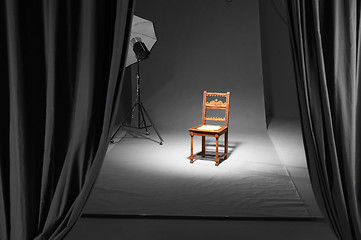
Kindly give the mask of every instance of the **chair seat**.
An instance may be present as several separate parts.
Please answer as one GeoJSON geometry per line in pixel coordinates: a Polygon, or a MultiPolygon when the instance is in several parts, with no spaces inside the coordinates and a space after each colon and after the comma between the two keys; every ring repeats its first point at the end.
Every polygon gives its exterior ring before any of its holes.
{"type": "Polygon", "coordinates": [[[206,134],[207,132],[207,136],[209,134],[213,135],[214,134],[223,135],[221,134],[225,133],[228,128],[228,126],[216,125],[198,125],[198,126],[188,129],[189,131],[194,133],[195,134],[199,133],[200,134],[206,134]]]}

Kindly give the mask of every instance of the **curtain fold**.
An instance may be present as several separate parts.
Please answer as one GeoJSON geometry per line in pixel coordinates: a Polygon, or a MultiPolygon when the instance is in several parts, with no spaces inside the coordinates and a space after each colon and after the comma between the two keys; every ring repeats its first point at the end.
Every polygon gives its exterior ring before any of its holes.
{"type": "MultiPolygon", "coordinates": [[[[8,140],[9,134],[9,81],[4,81],[1,79],[8,79],[8,63],[6,54],[0,54],[0,92],[0,103],[2,115],[0,118],[0,239],[8,239],[9,233],[9,229],[10,217],[9,213],[10,203],[7,193],[9,192],[9,187],[10,187],[8,175],[9,169],[9,161],[5,159],[9,159],[9,142],[8,140]]],[[[0,53],[7,53],[7,38],[5,33],[6,31],[5,12],[5,2],[0,0],[0,53]]]]}
{"type": "Polygon", "coordinates": [[[7,0],[0,3],[0,70],[0,90],[2,115],[0,133],[0,240],[21,239],[63,239],[79,217],[100,170],[114,126],[115,108],[114,100],[121,89],[134,5],[134,0],[122,0],[100,1],[92,0],[70,1],[31,1],[7,0]]]}
{"type": "Polygon", "coordinates": [[[343,1],[333,0],[326,1],[320,0],[287,0],[288,21],[293,51],[300,111],[305,148],[310,176],[315,195],[321,209],[339,239],[361,239],[360,204],[360,169],[361,154],[360,149],[361,140],[360,115],[361,109],[360,88],[359,84],[360,80],[360,0],[347,0],[343,1]]]}

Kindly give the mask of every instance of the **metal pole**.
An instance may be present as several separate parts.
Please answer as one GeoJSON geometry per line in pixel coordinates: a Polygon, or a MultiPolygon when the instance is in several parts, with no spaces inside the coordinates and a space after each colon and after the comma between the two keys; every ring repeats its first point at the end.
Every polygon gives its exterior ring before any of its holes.
{"type": "Polygon", "coordinates": [[[138,58],[137,63],[137,96],[138,112],[138,129],[142,128],[141,127],[141,123],[140,119],[141,115],[140,108],[140,79],[141,78],[140,75],[140,61],[138,58]]]}

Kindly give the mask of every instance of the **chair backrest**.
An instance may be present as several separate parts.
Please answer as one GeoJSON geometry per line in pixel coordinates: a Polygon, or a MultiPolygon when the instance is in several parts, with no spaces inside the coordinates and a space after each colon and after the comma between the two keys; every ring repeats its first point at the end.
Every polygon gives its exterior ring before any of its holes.
{"type": "Polygon", "coordinates": [[[229,121],[229,112],[230,96],[230,92],[224,93],[217,93],[204,91],[203,98],[202,122],[203,125],[206,124],[206,121],[225,121],[224,125],[228,127],[229,121]],[[224,117],[207,117],[207,110],[209,109],[219,109],[224,110],[224,117]],[[213,100],[207,101],[208,96],[209,97],[215,97],[215,99],[213,100]],[[218,99],[219,98],[223,98],[224,100],[223,101],[218,99]]]}

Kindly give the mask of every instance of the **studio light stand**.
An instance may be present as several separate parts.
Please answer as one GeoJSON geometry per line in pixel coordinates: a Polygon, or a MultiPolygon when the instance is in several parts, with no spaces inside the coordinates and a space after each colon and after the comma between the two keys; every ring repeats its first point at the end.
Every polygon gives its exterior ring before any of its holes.
{"type": "Polygon", "coordinates": [[[115,143],[114,138],[122,126],[138,129],[145,129],[146,135],[150,135],[148,128],[152,127],[156,133],[160,141],[158,143],[163,146],[164,141],[160,135],[156,127],[152,121],[150,117],[142,103],[141,98],[141,89],[140,85],[141,83],[140,64],[141,60],[148,58],[149,52],[144,43],[140,41],[134,43],[133,47],[137,60],[137,72],[136,76],[137,80],[137,93],[135,102],[132,107],[130,111],[126,116],[121,125],[117,128],[116,132],[112,135],[111,139],[111,143],[115,143]],[[138,122],[138,126],[125,125],[124,123],[131,113],[131,122],[133,119],[134,113],[137,108],[138,122]],[[147,124],[146,117],[150,124],[147,124]]]}

